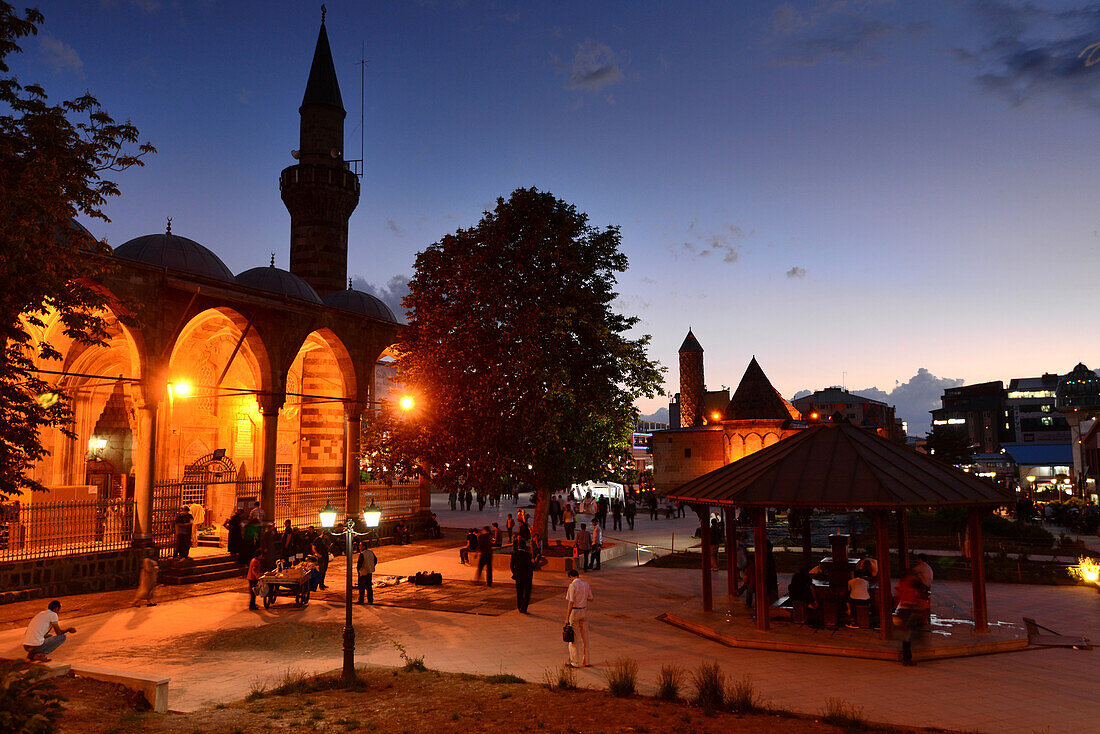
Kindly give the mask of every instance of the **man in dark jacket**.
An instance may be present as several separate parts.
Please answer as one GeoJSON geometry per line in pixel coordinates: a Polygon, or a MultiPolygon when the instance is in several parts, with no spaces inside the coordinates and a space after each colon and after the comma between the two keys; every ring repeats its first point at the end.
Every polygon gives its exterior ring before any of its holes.
{"type": "Polygon", "coordinates": [[[478,536],[478,549],[479,555],[475,581],[480,582],[483,570],[486,575],[486,585],[492,587],[492,576],[493,542],[489,527],[485,526],[478,536]]]}
{"type": "Polygon", "coordinates": [[[533,569],[533,561],[526,542],[517,538],[512,550],[510,566],[515,583],[518,611],[523,614],[527,614],[532,592],[533,569]]]}

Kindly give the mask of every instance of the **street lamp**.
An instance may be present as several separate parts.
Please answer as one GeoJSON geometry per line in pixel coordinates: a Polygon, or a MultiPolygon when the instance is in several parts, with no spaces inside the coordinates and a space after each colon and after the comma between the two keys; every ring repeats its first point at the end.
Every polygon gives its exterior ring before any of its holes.
{"type": "Polygon", "coordinates": [[[345,625],[343,633],[343,666],[342,677],[346,682],[356,678],[354,663],[354,646],[355,637],[352,618],[352,590],[353,542],[355,537],[373,534],[379,523],[382,514],[372,501],[371,506],[362,513],[364,524],[371,529],[368,533],[359,533],[354,529],[355,517],[347,516],[342,532],[333,530],[338,511],[328,503],[318,512],[322,528],[331,535],[338,537],[343,535],[345,540],[345,551],[347,563],[346,576],[346,595],[345,599],[346,613],[345,625]]]}

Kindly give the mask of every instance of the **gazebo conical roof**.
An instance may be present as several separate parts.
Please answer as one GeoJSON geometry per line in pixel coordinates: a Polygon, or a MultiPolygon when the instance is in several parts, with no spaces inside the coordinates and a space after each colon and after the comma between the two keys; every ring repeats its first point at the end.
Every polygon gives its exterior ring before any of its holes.
{"type": "Polygon", "coordinates": [[[688,482],[669,494],[669,499],[698,504],[749,507],[831,508],[836,509],[953,506],[993,506],[1011,502],[1013,497],[990,482],[954,468],[880,436],[875,432],[844,423],[813,426],[779,442],[688,482]]]}

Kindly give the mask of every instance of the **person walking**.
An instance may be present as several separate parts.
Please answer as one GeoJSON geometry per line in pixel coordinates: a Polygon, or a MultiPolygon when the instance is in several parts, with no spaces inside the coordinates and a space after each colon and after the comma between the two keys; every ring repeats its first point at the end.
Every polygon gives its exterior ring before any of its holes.
{"type": "Polygon", "coordinates": [[[252,509],[249,514],[249,520],[255,520],[262,524],[266,521],[264,509],[263,510],[259,501],[254,501],[252,509]]]}
{"type": "Polygon", "coordinates": [[[633,498],[629,498],[626,502],[624,512],[627,522],[631,531],[635,530],[635,518],[637,510],[636,504],[633,498]]]}
{"type": "Polygon", "coordinates": [[[492,570],[493,549],[493,544],[489,526],[485,526],[478,536],[478,563],[475,578],[475,582],[480,582],[483,571],[485,572],[487,586],[492,587],[493,569],[492,570]]]}
{"type": "Polygon", "coordinates": [[[571,581],[565,596],[567,603],[566,623],[572,626],[574,631],[574,640],[569,643],[569,664],[571,668],[587,667],[590,660],[587,610],[594,597],[589,583],[581,579],[576,569],[572,569],[567,573],[571,581]]]}
{"type": "MultiPolygon", "coordinates": [[[[915,663],[912,654],[912,642],[919,637],[929,618],[930,604],[928,589],[921,581],[916,568],[909,568],[905,572],[895,588],[895,597],[898,601],[895,616],[900,623],[902,646],[902,665],[912,667],[915,663]]],[[[881,624],[890,624],[891,620],[883,620],[881,624]]]]}
{"type": "Polygon", "coordinates": [[[526,542],[517,537],[512,550],[510,566],[515,584],[518,611],[522,614],[528,614],[528,608],[531,598],[534,566],[532,557],[526,542]]]}
{"type": "Polygon", "coordinates": [[[476,551],[478,547],[478,538],[477,531],[472,527],[466,535],[467,545],[460,549],[460,563],[464,565],[470,565],[469,553],[476,551]]]}
{"type": "Polygon", "coordinates": [[[650,512],[650,517],[651,521],[655,521],[659,518],[658,511],[658,503],[656,495],[651,493],[648,499],[648,504],[650,512]]]}
{"type": "Polygon", "coordinates": [[[622,531],[622,518],[623,510],[622,503],[619,499],[615,499],[612,505],[613,532],[615,530],[622,531]]]}
{"type": "Polygon", "coordinates": [[[507,540],[510,545],[513,541],[513,536],[515,529],[515,520],[510,512],[507,517],[506,524],[507,540]]]}
{"type": "Polygon", "coordinates": [[[576,551],[577,564],[585,571],[589,570],[590,555],[592,542],[585,523],[581,523],[580,528],[576,533],[576,537],[574,543],[576,551]]]}
{"type": "Polygon", "coordinates": [[[597,571],[601,569],[601,553],[603,542],[603,530],[599,524],[594,524],[592,532],[592,538],[589,568],[597,571]]]}
{"type": "Polygon", "coordinates": [[[330,550],[324,534],[318,534],[313,541],[313,552],[317,559],[319,574],[319,589],[324,590],[328,588],[325,583],[330,557],[330,550]]]}
{"type": "Polygon", "coordinates": [[[246,578],[249,583],[249,592],[250,596],[249,605],[249,610],[257,610],[258,608],[256,601],[259,580],[263,573],[262,563],[263,551],[257,551],[253,556],[249,564],[246,578]]]}
{"type": "Polygon", "coordinates": [[[61,601],[53,600],[47,605],[47,609],[39,612],[32,618],[26,630],[23,642],[23,646],[27,653],[26,661],[43,663],[51,661],[48,655],[66,641],[67,635],[76,633],[75,627],[69,627],[63,630],[60,626],[58,614],[61,608],[61,601]]]}
{"type": "Polygon", "coordinates": [[[156,585],[158,569],[158,564],[155,558],[155,550],[151,548],[145,551],[141,567],[139,586],[135,598],[131,605],[138,606],[144,602],[146,606],[155,606],[154,596],[156,585]]]}
{"type": "Polygon", "coordinates": [[[366,542],[361,542],[356,566],[358,579],[359,598],[357,603],[364,604],[364,593],[368,604],[373,604],[373,575],[377,562],[376,555],[366,542]]]}
{"type": "Polygon", "coordinates": [[[562,512],[562,521],[566,539],[569,540],[574,540],[575,514],[571,504],[567,502],[562,512]]]}
{"type": "Polygon", "coordinates": [[[458,495],[457,491],[453,490],[448,493],[448,498],[449,506],[451,511],[455,511],[457,508],[457,503],[458,495]]]}
{"type": "Polygon", "coordinates": [[[561,504],[559,499],[556,495],[551,497],[549,504],[548,511],[549,518],[552,526],[553,531],[557,531],[558,519],[562,509],[561,504]]]}

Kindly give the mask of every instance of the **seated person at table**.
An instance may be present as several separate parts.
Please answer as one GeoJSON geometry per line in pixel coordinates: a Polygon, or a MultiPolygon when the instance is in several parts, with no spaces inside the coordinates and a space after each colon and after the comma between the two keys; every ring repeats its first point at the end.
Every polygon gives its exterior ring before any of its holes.
{"type": "MultiPolygon", "coordinates": [[[[848,590],[847,613],[850,619],[854,622],[855,616],[855,606],[858,604],[870,604],[870,596],[868,579],[864,576],[858,574],[848,581],[848,590]]],[[[854,623],[849,623],[848,627],[855,627],[854,623]]]]}
{"type": "Polygon", "coordinates": [[[875,579],[878,575],[878,561],[872,558],[864,558],[857,563],[856,572],[857,575],[862,575],[868,579],[875,579]]]}
{"type": "Polygon", "coordinates": [[[310,555],[300,563],[299,567],[305,579],[305,585],[310,592],[316,591],[320,585],[321,577],[319,566],[319,559],[315,556],[310,555]]]}
{"type": "Polygon", "coordinates": [[[812,581],[810,574],[803,566],[799,571],[792,575],[788,588],[788,592],[791,602],[802,602],[806,603],[808,609],[816,608],[816,603],[813,592],[812,581]]]}

